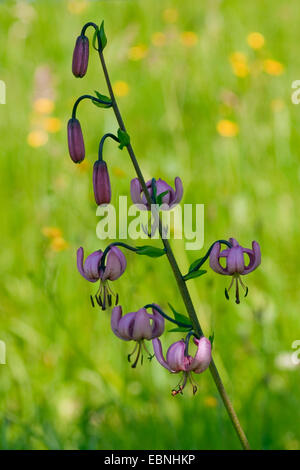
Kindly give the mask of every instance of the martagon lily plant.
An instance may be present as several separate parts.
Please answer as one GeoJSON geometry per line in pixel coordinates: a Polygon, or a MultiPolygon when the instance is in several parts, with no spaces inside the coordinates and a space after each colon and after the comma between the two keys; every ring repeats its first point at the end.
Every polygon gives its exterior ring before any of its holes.
{"type": "Polygon", "coordinates": [[[108,90],[109,96],[95,91],[95,96],[86,94],[79,97],[74,104],[72,116],[68,123],[68,143],[70,156],[74,163],[79,164],[85,159],[85,144],[80,123],[76,116],[80,101],[89,100],[95,105],[103,109],[112,108],[119,127],[117,135],[108,132],[100,140],[99,145],[98,158],[93,167],[93,186],[96,205],[111,203],[111,187],[107,163],[103,159],[103,143],[109,138],[117,142],[120,149],[126,148],[137,175],[130,183],[130,192],[133,203],[149,212],[154,205],[158,210],[154,231],[158,230],[162,243],[162,248],[157,248],[149,245],[136,247],[117,241],[108,245],[104,251],[98,250],[88,255],[85,261],[83,247],[77,250],[77,265],[79,273],[89,282],[98,283],[98,290],[90,297],[93,308],[97,305],[103,310],[111,309],[111,331],[121,340],[134,343],[133,350],[128,353],[128,360],[134,369],[142,361],[145,352],[151,360],[155,356],[158,362],[171,373],[180,375],[179,383],[172,390],[172,396],[182,394],[187,382],[191,384],[193,395],[198,391],[195,376],[209,369],[236,432],[244,449],[250,449],[248,441],[225,389],[212,356],[213,337],[205,337],[197,316],[187,285],[188,280],[203,276],[207,271],[202,268],[207,259],[212,270],[219,274],[232,277],[229,289],[225,288],[225,295],[228,300],[231,288],[235,285],[235,303],[240,303],[240,286],[246,297],[248,290],[241,278],[256,269],[261,261],[260,246],[256,241],[252,241],[252,249],[244,248],[233,238],[215,241],[201,258],[195,260],[190,267],[188,273],[182,275],[168,239],[164,235],[160,214],[160,210],[170,210],[181,202],[183,194],[183,183],[179,177],[175,178],[174,187],[162,180],[153,178],[146,182],[139,165],[113,92],[103,52],[107,42],[103,21],[99,28],[94,22],[86,23],[77,39],[73,55],[72,70],[74,76],[80,78],[84,77],[88,68],[90,45],[86,32],[91,27],[94,31],[92,46],[98,53],[108,90]],[[110,285],[125,273],[127,263],[123,250],[129,250],[137,254],[156,258],[166,255],[185,306],[187,315],[180,314],[169,304],[172,316],[168,315],[158,304],[152,303],[138,307],[137,311],[123,314],[118,295],[110,285]],[[171,344],[164,356],[160,338],[165,328],[165,320],[172,323],[176,326],[170,331],[183,333],[184,338],[171,344]],[[191,338],[196,351],[192,356],[189,352],[191,338]],[[151,341],[154,355],[151,350],[151,341]],[[221,249],[224,244],[226,249],[221,249]]]}

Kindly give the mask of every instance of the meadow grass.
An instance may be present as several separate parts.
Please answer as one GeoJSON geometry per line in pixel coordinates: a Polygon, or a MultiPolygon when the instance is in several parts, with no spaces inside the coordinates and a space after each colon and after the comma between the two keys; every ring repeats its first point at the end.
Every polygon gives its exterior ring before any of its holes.
{"type": "MultiPolygon", "coordinates": [[[[91,184],[92,163],[96,158],[99,139],[106,132],[116,132],[117,125],[111,110],[101,110],[87,102],[79,108],[89,164],[74,166],[67,153],[66,126],[75,98],[94,91],[107,92],[96,54],[92,53],[87,76],[81,80],[72,77],[71,60],[75,39],[86,21],[104,22],[108,41],[105,55],[119,105],[145,177],[161,177],[171,184],[178,174],[184,182],[184,203],[205,203],[205,245],[201,252],[184,251],[184,241],[171,241],[182,272],[216,239],[233,236],[249,248],[253,239],[259,241],[262,251],[262,266],[246,278],[250,294],[238,305],[223,296],[228,279],[211,272],[189,283],[195,306],[206,335],[215,332],[214,351],[216,363],[253,449],[300,449],[299,418],[299,367],[290,367],[293,340],[300,340],[299,303],[299,184],[300,108],[291,103],[291,82],[299,78],[297,2],[241,2],[237,0],[201,2],[189,1],[38,1],[1,1],[0,6],[0,77],[7,85],[7,105],[0,105],[0,178],[1,228],[0,339],[7,344],[7,365],[0,365],[0,449],[236,449],[241,448],[208,372],[198,377],[199,390],[195,398],[188,389],[183,396],[170,397],[177,379],[153,361],[133,370],[126,360],[132,346],[117,339],[110,331],[109,313],[92,308],[88,296],[96,290],[78,274],[75,261],[76,249],[82,245],[88,253],[107,245],[96,238],[96,213],[91,184]],[[256,31],[266,39],[262,47],[249,36],[256,31]]],[[[154,301],[168,311],[168,301],[181,313],[186,313],[166,258],[154,260],[128,254],[128,269],[116,285],[124,311],[132,311],[154,301]]],[[[119,195],[129,195],[129,182],[135,175],[126,151],[120,152],[114,143],[107,143],[104,152],[110,168],[114,204],[119,195]]],[[[167,332],[163,338],[164,348],[181,335],[167,332]]]]}

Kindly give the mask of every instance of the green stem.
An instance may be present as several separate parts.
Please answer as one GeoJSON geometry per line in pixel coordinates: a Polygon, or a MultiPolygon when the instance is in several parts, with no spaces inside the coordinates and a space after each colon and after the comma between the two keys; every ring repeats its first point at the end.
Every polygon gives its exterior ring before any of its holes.
{"type": "MultiPolygon", "coordinates": [[[[203,332],[199,322],[191,297],[176,260],[168,240],[162,237],[162,224],[160,219],[159,222],[159,232],[166,251],[166,254],[173,272],[180,292],[188,314],[192,323],[194,331],[200,336],[203,336],[203,332]]],[[[244,450],[249,450],[250,448],[248,441],[224,387],[217,369],[213,360],[212,360],[209,369],[234,427],[244,450]]],[[[113,91],[102,51],[98,51],[100,59],[115,115],[120,128],[126,132],[125,126],[116,101],[113,91]]],[[[145,195],[147,202],[151,205],[152,201],[143,176],[131,144],[130,142],[126,147],[145,195]]]]}

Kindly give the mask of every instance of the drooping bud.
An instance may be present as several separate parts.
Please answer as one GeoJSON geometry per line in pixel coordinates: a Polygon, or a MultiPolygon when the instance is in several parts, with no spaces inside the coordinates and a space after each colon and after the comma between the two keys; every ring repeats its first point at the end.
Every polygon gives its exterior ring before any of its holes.
{"type": "Polygon", "coordinates": [[[71,118],[68,123],[68,141],[69,153],[72,160],[76,163],[80,163],[85,157],[85,149],[83,137],[80,122],[75,118],[71,118]]]}
{"type": "Polygon", "coordinates": [[[86,73],[88,65],[89,55],[89,40],[85,35],[81,35],[77,38],[73,54],[72,69],[73,75],[76,77],[82,78],[86,73]]]}
{"type": "Polygon", "coordinates": [[[93,171],[93,184],[95,200],[98,205],[105,204],[109,204],[111,200],[111,189],[109,176],[107,166],[105,161],[101,160],[97,160],[94,164],[93,171]]]}

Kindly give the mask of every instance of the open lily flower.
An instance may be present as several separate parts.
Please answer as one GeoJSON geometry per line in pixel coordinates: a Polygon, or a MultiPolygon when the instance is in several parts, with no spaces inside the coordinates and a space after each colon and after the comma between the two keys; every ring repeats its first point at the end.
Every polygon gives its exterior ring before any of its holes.
{"type": "MultiPolygon", "coordinates": [[[[118,295],[115,294],[110,287],[108,281],[115,281],[123,274],[126,268],[126,259],[121,250],[114,246],[109,249],[106,259],[106,264],[104,269],[101,268],[101,262],[103,254],[101,250],[96,251],[89,255],[83,263],[84,251],[81,246],[77,251],[77,266],[78,270],[83,277],[90,282],[96,282],[100,280],[100,285],[95,297],[98,304],[105,310],[107,305],[112,306],[112,296],[116,297],[115,303],[118,304],[118,295]]],[[[91,295],[91,300],[94,307],[93,298],[91,295]]]]}
{"type": "Polygon", "coordinates": [[[197,387],[193,380],[191,373],[192,372],[199,374],[206,370],[208,368],[211,361],[211,342],[205,337],[201,337],[200,339],[194,338],[194,342],[197,347],[196,355],[193,357],[186,353],[186,344],[183,340],[173,343],[169,348],[165,359],[163,355],[161,341],[156,337],[152,342],[156,358],[160,364],[172,373],[176,373],[183,372],[182,377],[177,387],[172,392],[172,396],[182,392],[186,385],[188,378],[192,385],[194,394],[196,393],[197,387]]]}
{"type": "Polygon", "coordinates": [[[127,355],[130,362],[130,357],[137,351],[136,357],[132,367],[135,368],[141,356],[141,363],[143,357],[142,353],[142,346],[151,358],[151,356],[146,346],[144,340],[150,340],[159,336],[161,336],[164,331],[164,319],[156,309],[152,307],[152,314],[147,313],[146,309],[142,308],[135,312],[128,313],[122,316],[122,306],[117,306],[113,308],[111,318],[111,328],[115,335],[119,338],[126,341],[136,341],[135,347],[131,354],[127,355]]]}
{"type": "Polygon", "coordinates": [[[256,269],[261,264],[261,253],[259,244],[255,241],[252,242],[252,249],[243,248],[234,238],[230,238],[229,241],[233,247],[221,251],[221,246],[219,242],[215,243],[210,254],[209,262],[212,269],[219,274],[232,276],[232,280],[228,289],[225,289],[226,298],[229,299],[229,292],[234,283],[236,284],[236,303],[240,304],[239,291],[239,283],[245,291],[245,296],[247,295],[248,289],[242,281],[240,276],[248,274],[256,269]],[[220,258],[226,258],[226,265],[224,268],[220,262],[220,258]],[[248,255],[249,259],[249,263],[245,263],[244,254],[248,255]]]}
{"type": "MultiPolygon", "coordinates": [[[[180,177],[175,177],[175,190],[163,180],[159,179],[155,181],[156,191],[156,200],[160,195],[164,194],[161,198],[162,210],[169,210],[176,206],[181,200],[183,195],[183,186],[180,177]]],[[[140,182],[138,178],[134,178],[131,182],[131,186],[130,190],[133,203],[144,206],[144,210],[151,210],[151,207],[148,203],[144,193],[140,182]]],[[[152,199],[154,197],[153,192],[153,179],[147,181],[146,186],[152,199]]],[[[156,203],[153,199],[153,204],[157,204],[156,203]]]]}

